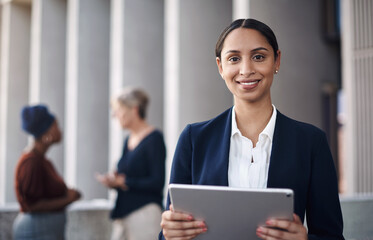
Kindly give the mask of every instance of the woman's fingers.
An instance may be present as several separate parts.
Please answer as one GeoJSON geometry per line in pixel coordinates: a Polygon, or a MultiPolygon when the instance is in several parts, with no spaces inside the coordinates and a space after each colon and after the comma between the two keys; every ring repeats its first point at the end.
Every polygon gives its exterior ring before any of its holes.
{"type": "Polygon", "coordinates": [[[276,239],[289,239],[287,240],[294,239],[290,237],[289,233],[283,230],[274,229],[267,227],[259,227],[257,230],[257,236],[261,238],[262,239],[269,240],[276,239]]]}
{"type": "Polygon", "coordinates": [[[206,228],[206,224],[202,221],[194,220],[192,216],[188,214],[182,213],[177,212],[165,211],[162,215],[161,227],[164,229],[187,229],[202,228],[206,228]]]}
{"type": "Polygon", "coordinates": [[[168,221],[189,221],[193,220],[193,216],[192,216],[189,214],[178,212],[174,212],[170,210],[168,211],[163,212],[162,216],[162,220],[164,219],[168,221]]]}
{"type": "Polygon", "coordinates": [[[171,204],[170,210],[163,212],[162,217],[161,226],[163,230],[163,234],[166,239],[171,239],[175,240],[180,239],[180,240],[185,239],[193,239],[199,234],[207,231],[206,224],[202,221],[195,220],[190,214],[178,212],[173,212],[173,208],[171,204]]]}
{"type": "Polygon", "coordinates": [[[287,231],[288,232],[293,233],[297,233],[304,229],[305,231],[305,229],[299,217],[295,214],[293,214],[293,221],[283,220],[278,220],[272,219],[267,221],[266,224],[271,227],[282,229],[287,231]]]}
{"type": "Polygon", "coordinates": [[[265,227],[259,227],[257,230],[257,234],[260,238],[268,240],[277,239],[289,239],[287,240],[296,239],[307,239],[307,231],[303,225],[300,219],[297,215],[293,214],[293,218],[294,217],[293,221],[271,219],[266,222],[267,226],[265,227]]]}
{"type": "Polygon", "coordinates": [[[298,215],[293,213],[293,217],[294,221],[295,222],[299,224],[302,224],[302,222],[299,216],[298,215]]]}
{"type": "Polygon", "coordinates": [[[163,229],[169,229],[182,230],[193,229],[202,228],[200,229],[206,228],[206,226],[203,221],[166,221],[164,222],[162,221],[161,225],[163,229]]]}
{"type": "Polygon", "coordinates": [[[163,234],[167,240],[171,238],[174,239],[180,238],[181,239],[192,239],[196,237],[198,235],[204,232],[206,232],[206,229],[198,228],[196,229],[177,230],[173,229],[163,229],[163,234]]]}

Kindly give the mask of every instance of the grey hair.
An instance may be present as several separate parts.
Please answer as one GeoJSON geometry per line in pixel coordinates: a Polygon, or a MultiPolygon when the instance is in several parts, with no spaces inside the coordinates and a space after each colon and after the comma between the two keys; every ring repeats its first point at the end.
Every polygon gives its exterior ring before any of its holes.
{"type": "Polygon", "coordinates": [[[142,119],[145,119],[146,115],[147,105],[148,107],[149,99],[148,94],[143,90],[139,88],[129,87],[125,87],[119,94],[115,96],[113,100],[118,102],[120,105],[130,107],[128,108],[138,107],[139,115],[142,119]]]}

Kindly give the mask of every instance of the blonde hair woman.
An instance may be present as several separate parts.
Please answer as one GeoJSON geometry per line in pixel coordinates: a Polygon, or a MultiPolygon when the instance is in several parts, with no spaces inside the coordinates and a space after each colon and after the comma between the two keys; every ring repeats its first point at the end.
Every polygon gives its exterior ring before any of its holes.
{"type": "Polygon", "coordinates": [[[97,178],[105,187],[116,189],[118,194],[114,208],[111,213],[111,218],[114,220],[113,225],[112,240],[117,240],[121,239],[130,240],[144,240],[155,239],[159,231],[159,225],[162,211],[163,191],[165,176],[165,163],[166,151],[162,133],[146,122],[146,112],[149,100],[148,96],[143,90],[135,88],[126,88],[118,95],[113,98],[111,105],[114,117],[117,118],[122,128],[129,130],[129,135],[125,140],[122,155],[118,162],[116,172],[104,175],[98,175],[97,178]]]}

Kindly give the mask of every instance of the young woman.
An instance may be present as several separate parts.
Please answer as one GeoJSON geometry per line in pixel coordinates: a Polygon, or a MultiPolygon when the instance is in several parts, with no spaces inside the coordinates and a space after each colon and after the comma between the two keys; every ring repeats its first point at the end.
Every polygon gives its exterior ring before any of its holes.
{"type": "Polygon", "coordinates": [[[30,146],[26,148],[20,159],[16,168],[15,181],[15,189],[18,201],[20,205],[20,212],[13,225],[13,237],[15,240],[22,239],[40,239],[61,240],[65,239],[65,230],[66,218],[64,210],[67,205],[79,199],[81,195],[77,190],[67,188],[63,180],[55,170],[52,163],[46,158],[46,154],[50,147],[55,144],[60,142],[61,138],[61,133],[57,121],[44,105],[36,105],[34,106],[27,106],[22,109],[22,127],[25,131],[33,136],[33,140],[30,146]]]}
{"type": "MultiPolygon", "coordinates": [[[[342,235],[343,224],[338,193],[336,174],[333,161],[325,135],[321,130],[311,125],[293,120],[280,113],[272,103],[270,90],[275,75],[280,69],[281,52],[278,48],[276,37],[271,29],[263,23],[253,19],[240,19],[235,21],[222,32],[216,44],[216,61],[220,74],[234,98],[234,106],[213,119],[205,122],[188,125],[181,134],[175,153],[171,172],[170,183],[213,185],[254,188],[291,188],[294,192],[294,221],[270,219],[265,223],[272,228],[258,227],[256,233],[260,239],[344,239],[342,235]],[[308,230],[302,225],[306,212],[308,230]]],[[[192,239],[208,230],[208,222],[197,221],[189,214],[174,212],[171,205],[162,215],[160,239],[192,239]]]]}
{"type": "Polygon", "coordinates": [[[121,158],[118,163],[116,172],[110,174],[97,176],[98,180],[107,187],[116,189],[118,194],[115,206],[110,217],[114,220],[113,225],[112,240],[145,240],[152,239],[159,233],[159,219],[161,218],[162,208],[163,190],[165,178],[165,163],[166,151],[162,133],[146,122],[145,118],[148,101],[148,97],[146,93],[140,89],[132,88],[127,88],[119,95],[115,97],[112,103],[113,116],[118,119],[122,128],[129,130],[130,134],[125,141],[121,158]]]}

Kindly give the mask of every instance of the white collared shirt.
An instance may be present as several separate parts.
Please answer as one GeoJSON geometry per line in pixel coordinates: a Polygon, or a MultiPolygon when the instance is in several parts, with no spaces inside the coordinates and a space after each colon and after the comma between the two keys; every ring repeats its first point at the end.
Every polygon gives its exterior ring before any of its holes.
{"type": "Polygon", "coordinates": [[[254,149],[253,144],[251,140],[243,136],[237,127],[235,108],[233,106],[232,113],[231,136],[230,143],[229,161],[228,174],[228,182],[229,186],[233,187],[256,188],[266,188],[267,186],[269,164],[271,153],[273,137],[275,126],[277,111],[273,104],[273,113],[268,123],[264,129],[259,135],[259,139],[254,149]]]}

